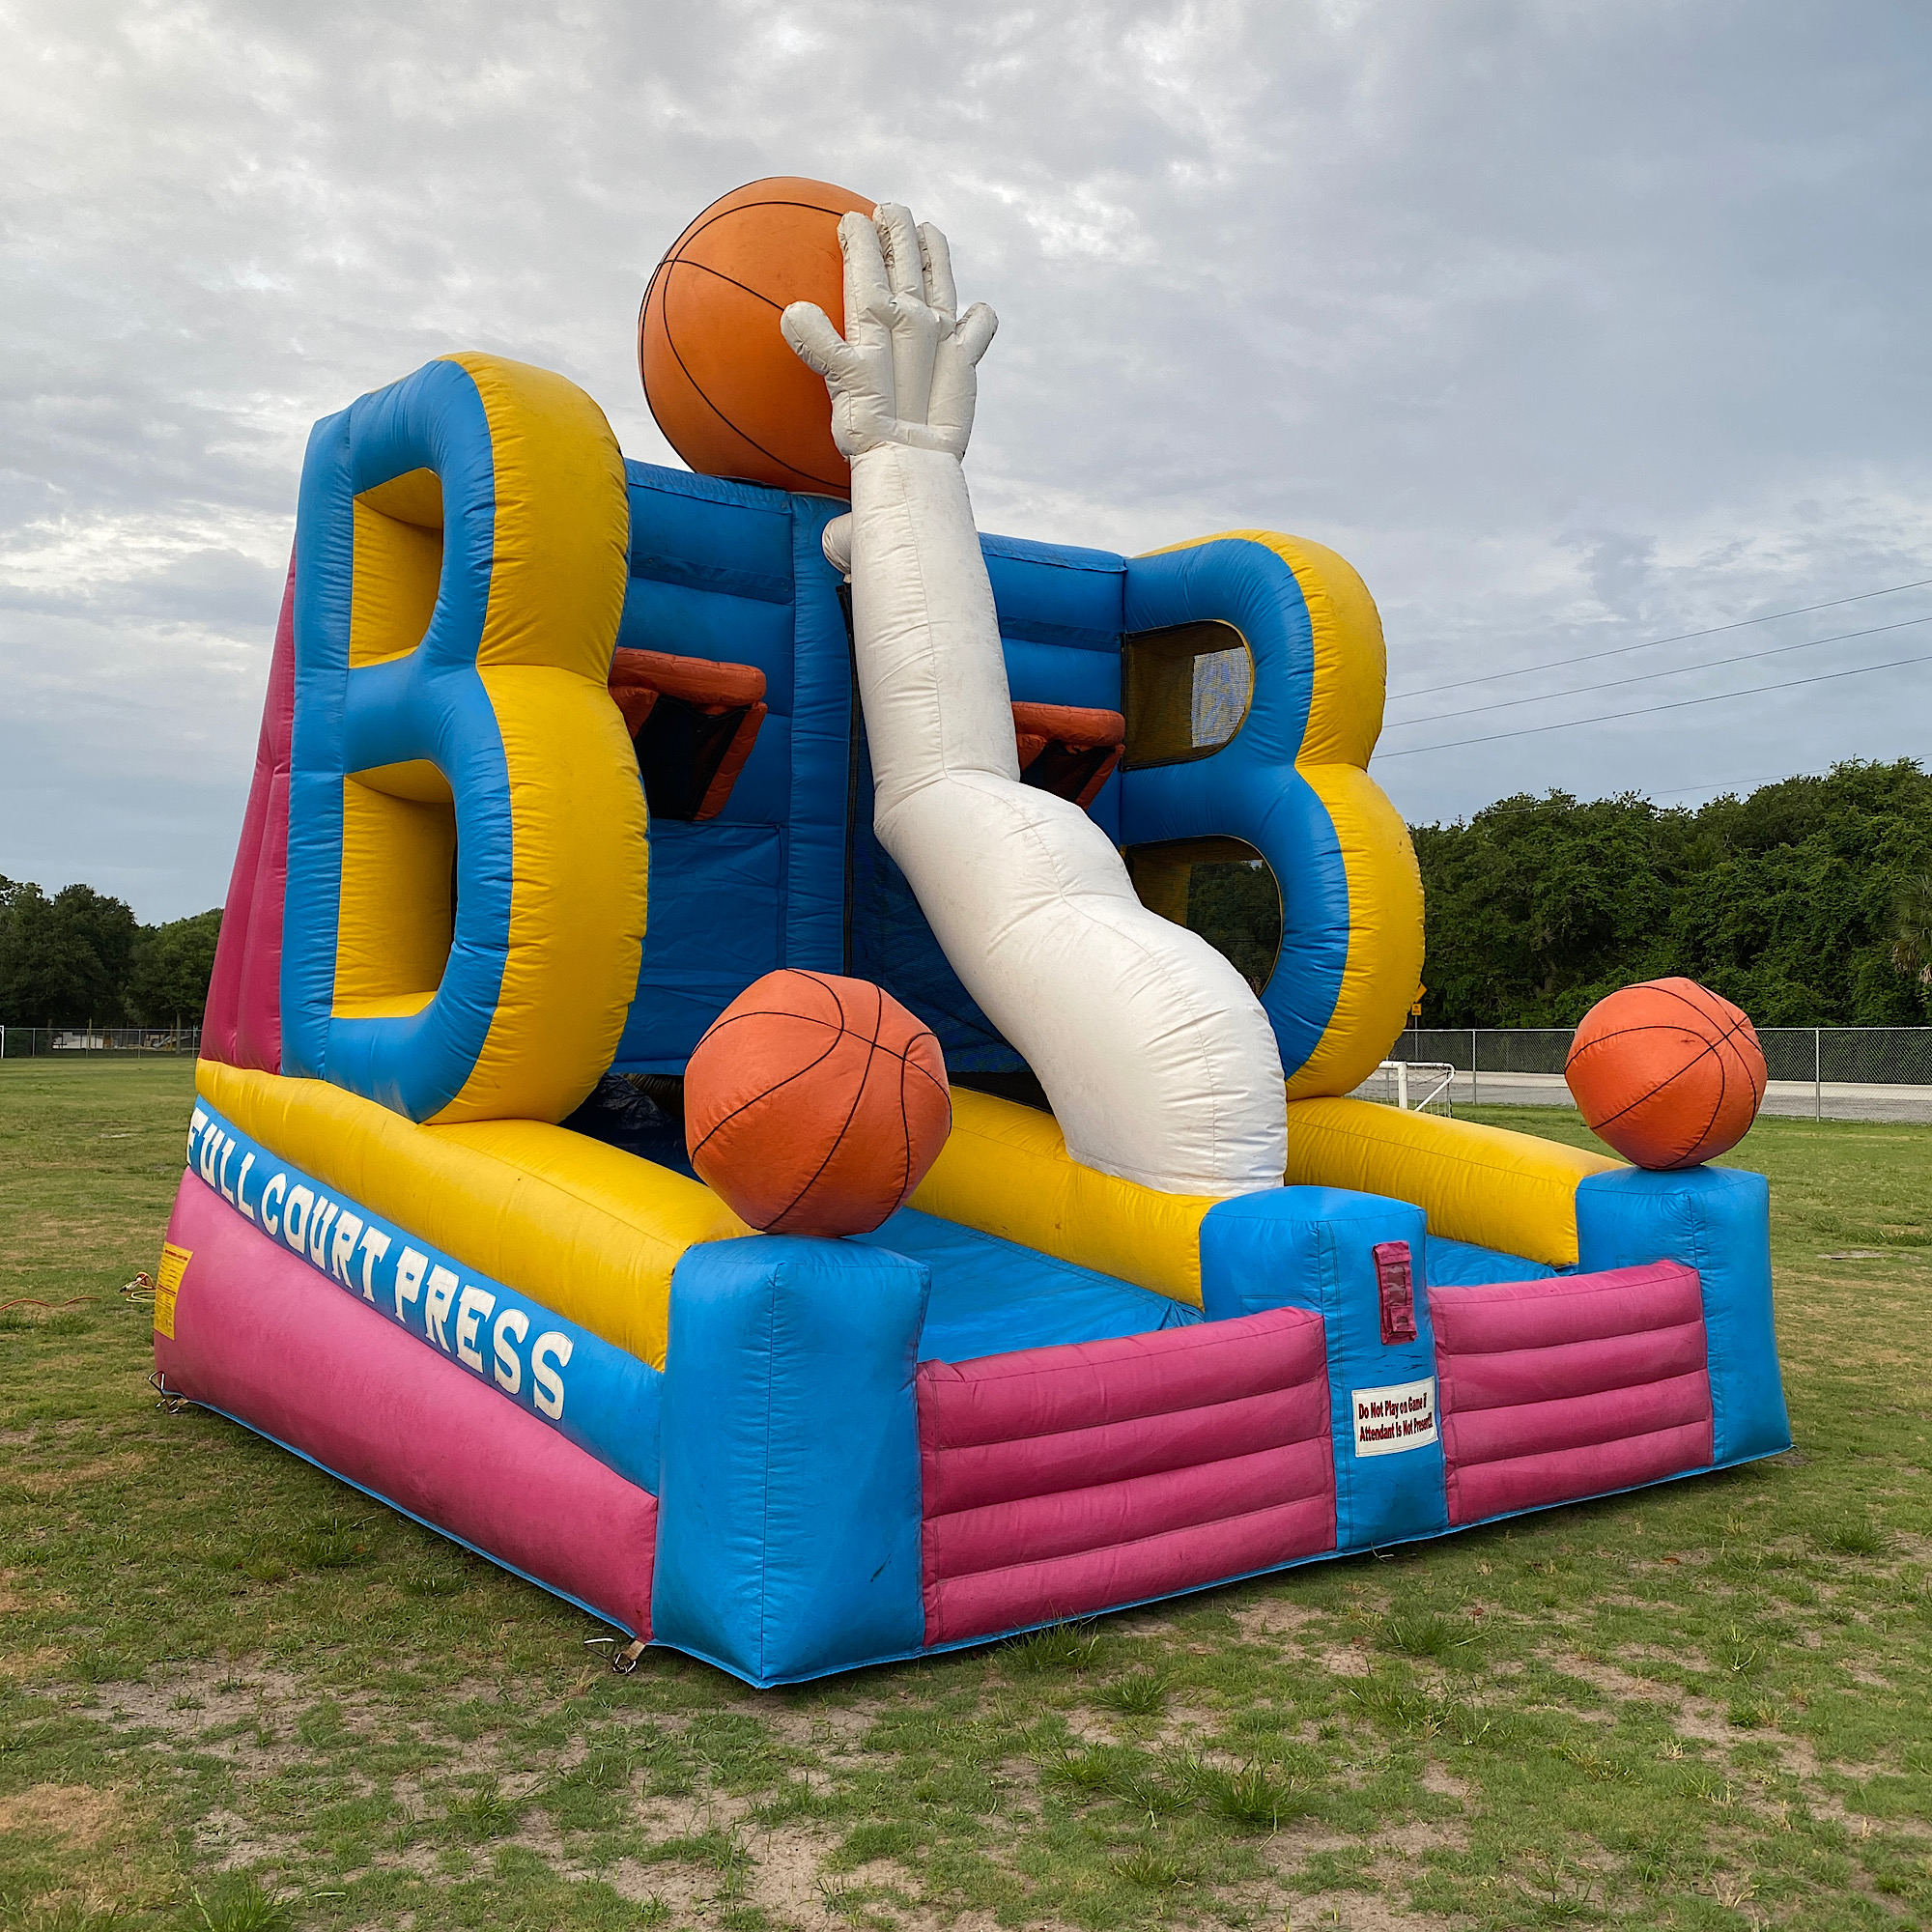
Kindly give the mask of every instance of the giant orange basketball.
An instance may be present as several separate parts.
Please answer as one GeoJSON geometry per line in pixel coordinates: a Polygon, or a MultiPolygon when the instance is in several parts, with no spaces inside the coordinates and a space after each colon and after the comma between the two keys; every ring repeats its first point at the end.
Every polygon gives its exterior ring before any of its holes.
{"type": "Polygon", "coordinates": [[[780,314],[793,300],[812,300],[843,329],[843,271],[837,228],[843,213],[874,213],[872,202],[828,183],[781,177],[753,182],[710,205],[678,238],[651,276],[639,318],[639,364],[647,401],[664,435],[694,470],[803,492],[850,495],[850,468],[832,440],[830,400],[825,383],[794,355],[780,333],[780,314]]]}
{"type": "Polygon", "coordinates": [[[836,1236],[872,1231],[899,1207],[938,1156],[952,1126],[950,1092],[942,1052],[933,1034],[900,1004],[869,981],[788,969],[760,978],[723,1012],[698,1042],[686,1067],[685,1115],[691,1159],[700,1177],[752,1226],[775,1234],[836,1236]]]}
{"type": "Polygon", "coordinates": [[[1578,1026],[1566,1062],[1565,1078],[1587,1125],[1606,1143],[1641,1168],[1690,1168],[1727,1151],[1747,1132],[1764,1095],[1768,1069],[1750,1020],[1739,1008],[1689,979],[1670,978],[1626,987],[1594,1005],[1578,1026]]]}

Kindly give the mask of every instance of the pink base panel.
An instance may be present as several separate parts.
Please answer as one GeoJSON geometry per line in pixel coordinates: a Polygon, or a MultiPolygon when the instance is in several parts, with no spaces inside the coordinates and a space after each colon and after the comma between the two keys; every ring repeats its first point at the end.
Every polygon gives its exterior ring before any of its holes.
{"type": "Polygon", "coordinates": [[[625,1481],[542,1423],[332,1285],[245,1221],[191,1174],[178,1194],[166,1239],[191,1253],[174,1304],[174,1338],[156,1333],[156,1358],[169,1387],[236,1417],[352,1482],[640,1637],[648,1637],[658,1507],[654,1496],[625,1481]]]}
{"type": "Polygon", "coordinates": [[[923,1588],[927,1644],[950,1642],[1173,1594],[1333,1549],[1336,1538],[1335,1486],[1323,1322],[1308,1310],[1285,1309],[1212,1324],[919,1368],[918,1388],[923,1496],[923,1588]]]}
{"type": "Polygon", "coordinates": [[[1449,1520],[1454,1524],[1631,1488],[1705,1466],[1714,1460],[1713,1410],[1699,1275],[1688,1265],[1662,1263],[1599,1274],[1429,1292],[1436,1345],[1449,1520]]]}

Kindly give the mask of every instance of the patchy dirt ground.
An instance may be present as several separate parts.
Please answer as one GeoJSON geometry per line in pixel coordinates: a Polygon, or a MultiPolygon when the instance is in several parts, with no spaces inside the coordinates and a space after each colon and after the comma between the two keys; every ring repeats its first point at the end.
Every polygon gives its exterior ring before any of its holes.
{"type": "Polygon", "coordinates": [[[1776,1176],[1783,1343],[1800,1451],[1770,1463],[1198,1596],[1078,1629],[762,1695],[664,1651],[613,1677],[588,1620],[211,1414],[156,1409],[142,1310],[115,1292],[151,1255],[180,1153],[181,1094],[126,1088],[90,1102],[78,1087],[34,1106],[0,1094],[0,1299],[95,1297],[70,1309],[0,1311],[0,1919],[57,1932],[478,1927],[1005,1928],[1501,1928],[1571,1922],[1838,1932],[1918,1925],[1932,1912],[1932,1264],[1895,1239],[1882,1264],[1817,1264],[1820,1249],[1884,1246],[1858,1214],[1911,1232],[1904,1200],[1932,1198],[1932,1133],[1867,1131],[1849,1169],[1801,1122],[1746,1144],[1776,1176]],[[79,1248],[4,1237],[65,1189],[79,1248]]]}

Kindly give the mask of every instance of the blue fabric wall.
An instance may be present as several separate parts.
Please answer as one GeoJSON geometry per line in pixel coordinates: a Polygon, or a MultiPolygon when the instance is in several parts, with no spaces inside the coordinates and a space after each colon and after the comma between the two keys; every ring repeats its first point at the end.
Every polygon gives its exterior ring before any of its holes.
{"type": "Polygon", "coordinates": [[[1356,1456],[1353,1393],[1435,1379],[1435,1340],[1422,1282],[1426,1245],[1424,1213],[1408,1204],[1341,1189],[1306,1186],[1266,1190],[1219,1202],[1203,1220],[1201,1237],[1203,1300],[1208,1320],[1224,1320],[1285,1306],[1307,1308],[1323,1316],[1335,1443],[1338,1548],[1371,1548],[1442,1531],[1447,1525],[1443,1456],[1439,1440],[1381,1455],[1356,1456]],[[1386,1344],[1381,1341],[1380,1299],[1372,1249],[1389,1240],[1408,1243],[1414,1278],[1416,1337],[1412,1342],[1386,1344]]]}
{"type": "Polygon", "coordinates": [[[1702,1286],[1714,1414],[1714,1463],[1720,1465],[1780,1452],[1791,1442],[1776,1341],[1769,1235],[1768,1182],[1760,1175],[1704,1165],[1680,1173],[1623,1168],[1587,1177],[1578,1186],[1577,1201],[1580,1270],[1592,1273],[1670,1259],[1697,1268],[1702,1286]]]}
{"type": "Polygon", "coordinates": [[[837,502],[629,462],[632,577],[618,644],[753,666],[766,673],[768,713],[755,747],[720,816],[702,824],[652,822],[649,917],[638,992],[613,1064],[621,1070],[678,1071],[706,1026],[750,981],[781,965],[839,973],[844,969],[845,836],[851,668],[835,575],[819,550],[823,526],[845,507],[837,502]]]}
{"type": "Polygon", "coordinates": [[[867,1660],[918,1653],[924,1638],[920,1543],[921,1499],[914,1361],[928,1292],[927,1269],[905,1257],[851,1242],[782,1236],[756,1236],[694,1246],[674,1270],[662,1411],[661,1512],[652,1615],[654,1638],[700,1656],[760,1686],[805,1679],[867,1660]]]}
{"type": "MultiPolygon", "coordinates": [[[[843,504],[629,462],[632,575],[619,645],[755,666],[766,673],[768,713],[756,746],[720,816],[702,824],[652,822],[649,919],[639,986],[614,1064],[620,1071],[678,1071],[710,1020],[752,980],[781,966],[854,974],[879,981],[936,1030],[953,1071],[1017,1070],[1023,1064],[984,1018],[942,955],[905,879],[870,833],[870,774],[862,735],[853,744],[851,659],[836,577],[819,548],[823,528],[843,504]]],[[[1119,709],[1125,560],[1109,554],[987,536],[982,538],[1015,699],[1119,709]]],[[[1118,777],[1096,798],[1092,815],[1116,839],[1121,830],[1118,777]]]]}

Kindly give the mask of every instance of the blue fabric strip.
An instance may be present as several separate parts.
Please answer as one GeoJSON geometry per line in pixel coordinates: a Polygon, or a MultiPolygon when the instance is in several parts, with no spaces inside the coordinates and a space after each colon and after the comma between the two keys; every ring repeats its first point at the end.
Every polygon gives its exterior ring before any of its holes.
{"type": "Polygon", "coordinates": [[[300,1077],[323,1077],[332,1005],[339,909],[344,774],[342,738],[354,567],[354,516],[350,455],[350,413],[346,411],[318,421],[310,434],[300,478],[296,539],[294,622],[295,687],[289,788],[287,867],[280,976],[282,1071],[300,1077]]]}
{"type": "Polygon", "coordinates": [[[646,489],[661,497],[682,497],[695,502],[724,505],[734,508],[770,511],[788,517],[790,501],[785,492],[773,487],[706,476],[690,471],[625,459],[626,483],[632,490],[646,489]]]}
{"type": "Polygon", "coordinates": [[[1124,577],[1127,565],[1122,555],[1094,549],[1062,545],[995,534],[981,534],[981,551],[988,556],[1013,560],[1065,570],[1083,571],[1104,576],[1124,577]]]}
{"type": "Polygon", "coordinates": [[[778,604],[791,603],[794,588],[788,579],[724,566],[706,564],[680,557],[633,552],[630,562],[632,576],[709,591],[778,604]]]}
{"type": "Polygon", "coordinates": [[[1012,640],[1065,646],[1118,655],[1122,644],[1121,632],[1066,625],[1030,619],[1022,616],[1003,614],[999,620],[1002,637],[1012,640]]]}

